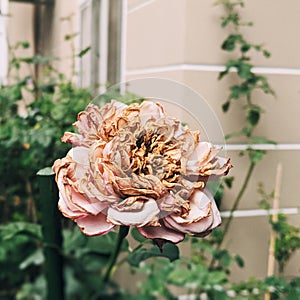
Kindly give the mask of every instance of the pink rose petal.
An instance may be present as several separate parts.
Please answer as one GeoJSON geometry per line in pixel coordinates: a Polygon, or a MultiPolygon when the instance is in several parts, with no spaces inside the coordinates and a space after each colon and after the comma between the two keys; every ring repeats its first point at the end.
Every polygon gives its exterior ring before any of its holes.
{"type": "Polygon", "coordinates": [[[164,221],[165,221],[166,226],[173,229],[174,230],[192,235],[193,235],[204,232],[210,229],[213,223],[213,216],[208,216],[195,223],[187,224],[180,224],[175,221],[172,217],[166,217],[164,221]]]}
{"type": "Polygon", "coordinates": [[[116,225],[136,226],[141,227],[146,225],[150,222],[154,220],[159,213],[160,211],[156,203],[156,201],[150,199],[149,201],[145,202],[145,203],[142,210],[138,211],[118,211],[117,209],[111,208],[113,207],[108,208],[107,217],[109,221],[116,225]]]}
{"type": "Polygon", "coordinates": [[[180,242],[184,239],[185,235],[183,233],[173,230],[162,225],[161,227],[159,226],[149,226],[139,227],[137,228],[140,233],[145,237],[149,239],[161,239],[174,243],[176,243],[180,242]]]}
{"type": "Polygon", "coordinates": [[[59,194],[59,198],[58,207],[59,209],[65,217],[72,218],[72,219],[85,215],[83,211],[80,210],[74,205],[68,201],[67,202],[66,197],[63,192],[62,190],[59,194]]]}
{"type": "Polygon", "coordinates": [[[106,215],[101,213],[95,216],[91,215],[89,215],[84,217],[78,218],[75,220],[81,231],[85,234],[89,236],[102,235],[107,233],[113,229],[114,225],[110,223],[106,220],[106,215]]]}
{"type": "Polygon", "coordinates": [[[186,218],[183,218],[177,215],[172,214],[164,218],[166,226],[175,230],[193,235],[200,235],[220,225],[221,221],[220,215],[214,200],[210,192],[206,188],[205,193],[199,190],[195,192],[192,196],[190,200],[191,204],[191,210],[186,218]]]}
{"type": "Polygon", "coordinates": [[[93,215],[97,215],[98,214],[106,208],[107,208],[107,204],[98,200],[94,198],[90,198],[85,195],[82,194],[73,190],[72,189],[71,199],[70,199],[73,205],[81,210],[82,210],[93,215]]]}
{"type": "Polygon", "coordinates": [[[149,101],[145,101],[141,104],[140,109],[140,115],[141,125],[144,126],[148,120],[153,119],[153,120],[157,120],[164,116],[165,114],[163,107],[160,104],[149,101]]]}

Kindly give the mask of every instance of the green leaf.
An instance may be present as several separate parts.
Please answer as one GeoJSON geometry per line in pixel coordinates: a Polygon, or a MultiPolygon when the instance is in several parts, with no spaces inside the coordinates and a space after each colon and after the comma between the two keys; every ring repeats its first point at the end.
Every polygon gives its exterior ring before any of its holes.
{"type": "Polygon", "coordinates": [[[10,96],[13,101],[21,100],[22,99],[22,95],[21,88],[17,85],[13,86],[10,90],[10,96]]]}
{"type": "Polygon", "coordinates": [[[33,58],[31,57],[23,57],[19,58],[19,61],[24,63],[31,64],[33,62],[33,58]]]}
{"type": "Polygon", "coordinates": [[[222,42],[221,48],[226,51],[233,51],[236,47],[236,43],[241,41],[242,40],[242,36],[239,34],[232,34],[228,36],[223,43],[222,42]]]}
{"type": "Polygon", "coordinates": [[[218,207],[222,206],[221,205],[222,200],[224,192],[224,187],[222,183],[220,185],[220,181],[218,180],[211,180],[207,182],[207,186],[210,191],[214,196],[215,201],[218,207]]]}
{"type": "Polygon", "coordinates": [[[141,243],[144,243],[146,241],[150,241],[141,234],[140,233],[137,229],[138,228],[134,227],[130,230],[132,231],[130,232],[132,237],[137,241],[141,243]]]}
{"type": "MultiPolygon", "coordinates": [[[[213,271],[208,273],[207,282],[209,282],[210,285],[218,285],[222,284],[227,281],[227,276],[225,272],[223,271],[213,271]]],[[[221,298],[216,298],[219,299],[221,298]]]]}
{"type": "Polygon", "coordinates": [[[223,180],[225,184],[228,188],[232,188],[233,183],[234,179],[234,177],[232,176],[228,176],[230,177],[225,177],[223,180]]]}
{"type": "Polygon", "coordinates": [[[163,257],[168,258],[171,262],[179,258],[179,251],[178,247],[174,244],[170,243],[165,243],[162,248],[162,252],[158,247],[159,246],[152,246],[154,247],[148,249],[144,248],[140,248],[135,251],[133,251],[127,256],[127,260],[129,264],[133,266],[138,267],[141,262],[152,257],[163,257]]]}
{"type": "MultiPolygon", "coordinates": [[[[93,253],[103,255],[110,255],[115,246],[117,239],[117,233],[113,232],[109,232],[108,234],[100,236],[89,237],[85,246],[82,250],[83,251],[81,254],[93,253]]],[[[124,239],[122,246],[122,251],[123,251],[127,250],[128,246],[128,241],[124,239]]]]}
{"type": "Polygon", "coordinates": [[[250,109],[249,111],[248,109],[247,118],[248,122],[253,126],[256,126],[258,124],[260,117],[260,111],[256,109],[250,109]]]}
{"type": "Polygon", "coordinates": [[[248,122],[247,126],[243,127],[241,131],[241,134],[244,135],[249,138],[251,135],[253,128],[253,126],[249,123],[248,122]]]}
{"type": "Polygon", "coordinates": [[[30,46],[29,42],[25,41],[23,41],[22,43],[21,41],[21,46],[25,49],[29,48],[30,46]]]}
{"type": "Polygon", "coordinates": [[[51,167],[46,167],[42,169],[37,172],[37,175],[44,176],[50,176],[54,174],[54,173],[51,167]]]}
{"type": "Polygon", "coordinates": [[[24,283],[20,286],[19,285],[15,300],[19,300],[32,299],[37,300],[46,299],[46,292],[47,290],[45,276],[39,275],[33,282],[29,281],[24,283]]]}
{"type": "Polygon", "coordinates": [[[14,47],[15,49],[19,49],[17,48],[22,47],[24,49],[26,49],[30,47],[30,46],[29,42],[25,41],[21,41],[17,43],[14,47]]]}
{"type": "Polygon", "coordinates": [[[8,240],[14,238],[15,236],[20,234],[35,238],[40,240],[42,238],[41,227],[40,225],[31,223],[23,222],[11,222],[6,225],[2,225],[0,228],[0,232],[3,239],[4,240],[8,240]]]}
{"type": "Polygon", "coordinates": [[[69,34],[65,35],[64,39],[67,41],[72,39],[78,35],[78,33],[72,33],[74,34],[69,34]]]}
{"type": "Polygon", "coordinates": [[[270,210],[271,208],[271,206],[269,202],[265,199],[264,199],[260,201],[258,205],[259,205],[259,207],[265,210],[270,210]]]}
{"type": "Polygon", "coordinates": [[[239,267],[244,267],[244,262],[243,258],[239,255],[238,254],[234,256],[234,259],[239,267]]]}
{"type": "Polygon", "coordinates": [[[35,251],[22,262],[19,266],[20,269],[23,270],[32,265],[38,266],[42,264],[44,261],[44,257],[42,249],[38,249],[35,251]]]}
{"type": "Polygon", "coordinates": [[[36,55],[32,57],[32,63],[37,64],[39,64],[46,65],[55,60],[55,57],[50,56],[36,55]]]}
{"type": "Polygon", "coordinates": [[[231,92],[230,97],[233,99],[239,99],[242,95],[242,91],[240,86],[239,85],[235,85],[230,87],[231,92]]]}
{"type": "Polygon", "coordinates": [[[271,54],[269,51],[265,50],[263,50],[263,55],[267,58],[268,58],[272,55],[271,54]]]}
{"type": "Polygon", "coordinates": [[[271,144],[275,145],[278,144],[274,141],[270,140],[265,137],[261,136],[251,136],[249,139],[249,143],[252,144],[271,144]]]}
{"type": "Polygon", "coordinates": [[[222,267],[227,268],[230,266],[232,259],[230,255],[229,254],[228,250],[222,249],[224,250],[220,250],[215,253],[215,257],[219,260],[222,266],[222,267]]]}
{"type": "Polygon", "coordinates": [[[263,150],[257,150],[249,149],[247,150],[248,152],[249,157],[251,161],[251,162],[256,163],[260,162],[265,154],[267,152],[263,150]]]}
{"type": "Polygon", "coordinates": [[[248,79],[252,74],[251,70],[253,66],[250,64],[242,62],[241,62],[236,66],[237,68],[237,72],[240,77],[244,79],[248,79]]]}
{"type": "Polygon", "coordinates": [[[251,44],[246,43],[242,45],[241,48],[241,52],[245,53],[246,52],[250,50],[251,48],[251,44]]]}
{"type": "Polygon", "coordinates": [[[193,275],[190,270],[185,269],[181,268],[178,268],[174,270],[169,274],[167,279],[172,283],[178,286],[183,286],[186,282],[193,281],[193,275]]]}
{"type": "Polygon", "coordinates": [[[38,86],[38,90],[39,90],[46,93],[54,94],[56,85],[53,83],[48,83],[50,84],[40,85],[38,86]]]}
{"type": "Polygon", "coordinates": [[[227,112],[229,109],[230,105],[230,101],[226,101],[222,106],[222,108],[223,112],[227,112]]]}
{"type": "Polygon", "coordinates": [[[86,47],[85,49],[81,50],[77,56],[81,58],[82,57],[91,49],[91,46],[86,47]]]}

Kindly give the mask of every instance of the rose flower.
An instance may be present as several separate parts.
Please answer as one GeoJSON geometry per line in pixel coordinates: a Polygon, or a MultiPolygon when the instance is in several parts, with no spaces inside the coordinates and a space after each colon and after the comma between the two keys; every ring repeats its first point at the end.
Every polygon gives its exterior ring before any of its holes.
{"type": "Polygon", "coordinates": [[[167,241],[175,243],[183,241],[185,234],[201,237],[205,236],[221,223],[220,215],[212,195],[206,186],[207,180],[226,175],[231,167],[230,160],[216,156],[220,149],[207,142],[200,142],[198,131],[192,131],[178,120],[166,114],[161,104],[145,101],[141,104],[126,105],[113,100],[101,108],[91,104],[78,115],[78,120],[73,124],[78,128],[79,134],[66,132],[61,141],[71,143],[73,147],[64,158],[56,160],[53,167],[60,194],[58,206],[63,215],[74,220],[84,234],[92,236],[105,234],[113,229],[116,225],[135,226],[144,237],[162,242],[167,241]]]}

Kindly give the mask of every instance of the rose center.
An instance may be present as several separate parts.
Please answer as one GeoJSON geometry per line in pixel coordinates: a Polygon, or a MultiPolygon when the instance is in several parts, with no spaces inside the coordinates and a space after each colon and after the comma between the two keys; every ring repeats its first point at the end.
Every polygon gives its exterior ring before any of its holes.
{"type": "Polygon", "coordinates": [[[169,182],[175,182],[178,180],[180,172],[180,156],[174,157],[174,154],[178,153],[180,149],[176,149],[176,144],[171,140],[167,141],[163,135],[159,135],[154,131],[149,130],[140,132],[137,138],[135,147],[132,152],[132,164],[131,164],[133,172],[137,174],[143,174],[148,175],[148,174],[156,176],[161,180],[166,180],[169,182]]]}

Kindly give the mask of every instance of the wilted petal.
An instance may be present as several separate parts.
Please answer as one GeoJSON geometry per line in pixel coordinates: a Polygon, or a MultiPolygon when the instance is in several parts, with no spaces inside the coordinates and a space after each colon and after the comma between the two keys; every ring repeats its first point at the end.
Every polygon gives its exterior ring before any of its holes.
{"type": "Polygon", "coordinates": [[[116,225],[136,226],[140,227],[156,221],[157,219],[157,215],[158,215],[160,211],[156,203],[156,201],[150,199],[149,201],[145,202],[145,203],[142,209],[138,211],[120,211],[116,209],[110,207],[108,210],[107,215],[107,219],[112,223],[116,225]]]}
{"type": "Polygon", "coordinates": [[[225,159],[217,156],[218,153],[221,149],[221,147],[216,147],[210,143],[206,142],[199,142],[196,148],[192,154],[188,159],[186,165],[186,169],[187,175],[192,176],[197,176],[200,178],[202,177],[204,181],[206,181],[215,177],[223,176],[227,174],[232,166],[229,159],[225,159]],[[210,178],[210,176],[214,176],[210,178]]]}
{"type": "Polygon", "coordinates": [[[63,137],[61,139],[62,142],[67,142],[73,144],[75,146],[80,146],[84,144],[82,137],[82,135],[74,133],[69,132],[65,132],[63,137]]]}
{"type": "Polygon", "coordinates": [[[185,235],[182,233],[171,229],[166,227],[162,224],[161,226],[149,226],[139,227],[137,228],[140,233],[145,237],[149,239],[161,239],[165,240],[169,242],[176,243],[180,242],[184,239],[185,235]]]}
{"type": "Polygon", "coordinates": [[[213,229],[221,225],[222,221],[219,210],[218,209],[216,205],[215,201],[212,201],[211,210],[213,218],[213,221],[211,225],[207,230],[200,233],[194,233],[194,235],[200,237],[204,237],[210,233],[213,229]]]}
{"type": "Polygon", "coordinates": [[[89,148],[80,146],[78,147],[74,147],[69,151],[67,155],[71,157],[73,161],[80,165],[84,166],[88,166],[89,164],[88,160],[88,156],[89,148]]]}
{"type": "Polygon", "coordinates": [[[171,214],[164,219],[166,226],[175,230],[193,235],[199,235],[221,224],[221,220],[220,215],[217,208],[214,200],[211,194],[208,190],[205,190],[205,193],[199,190],[192,195],[190,202],[190,212],[185,218],[175,214],[171,214]]]}
{"type": "Polygon", "coordinates": [[[106,144],[104,148],[103,147],[103,151],[102,155],[104,158],[108,158],[111,150],[112,145],[112,141],[111,141],[107,143],[106,144]]]}
{"type": "Polygon", "coordinates": [[[232,167],[231,162],[230,164],[230,159],[226,159],[222,157],[216,157],[215,161],[214,162],[213,167],[211,171],[211,174],[217,176],[223,176],[227,175],[229,171],[232,167]]]}
{"type": "Polygon", "coordinates": [[[207,142],[199,142],[197,146],[192,154],[189,158],[186,166],[187,170],[187,174],[194,175],[195,175],[199,174],[199,170],[209,163],[211,162],[211,161],[221,149],[213,147],[213,145],[207,142]]]}
{"type": "Polygon", "coordinates": [[[88,215],[84,217],[79,218],[75,220],[81,231],[85,234],[89,236],[102,235],[107,233],[113,229],[114,225],[106,220],[106,215],[102,213],[97,214],[96,216],[92,215],[88,215]]]}
{"type": "Polygon", "coordinates": [[[210,198],[206,196],[206,194],[199,190],[198,190],[193,193],[191,197],[189,206],[190,208],[189,214],[184,218],[179,215],[173,214],[171,216],[174,221],[180,224],[188,224],[196,222],[210,215],[211,205],[211,200],[210,198]]]}
{"type": "Polygon", "coordinates": [[[85,147],[74,147],[68,152],[67,156],[69,156],[72,160],[75,164],[76,162],[75,175],[76,179],[79,179],[83,177],[87,171],[89,167],[89,163],[88,156],[89,149],[85,147]]]}
{"type": "Polygon", "coordinates": [[[84,215],[84,211],[75,206],[71,201],[72,193],[74,190],[74,184],[75,180],[73,179],[74,173],[74,162],[73,164],[69,157],[64,157],[66,158],[55,160],[53,167],[54,172],[56,172],[56,179],[59,191],[59,199],[58,206],[59,210],[63,213],[63,215],[67,217],[72,218],[78,217],[84,215]]]}
{"type": "Polygon", "coordinates": [[[144,126],[149,119],[157,120],[164,116],[165,114],[164,108],[158,103],[156,103],[149,101],[145,101],[141,104],[140,109],[140,115],[141,125],[144,126]]]}
{"type": "Polygon", "coordinates": [[[93,215],[97,215],[98,214],[106,208],[107,208],[107,203],[102,202],[98,200],[95,198],[90,198],[80,193],[73,190],[72,194],[71,195],[71,201],[76,207],[85,212],[93,215]]]}
{"type": "Polygon", "coordinates": [[[105,187],[103,180],[101,176],[92,177],[88,174],[89,175],[85,176],[78,181],[78,191],[83,194],[88,198],[92,199],[96,199],[98,201],[106,203],[113,203],[119,200],[119,197],[114,196],[108,193],[105,187]]]}
{"type": "Polygon", "coordinates": [[[79,210],[76,206],[71,203],[73,202],[68,201],[64,190],[61,190],[59,194],[59,198],[58,207],[61,212],[64,216],[72,219],[77,218],[84,215],[86,214],[81,210],[79,210]]]}

